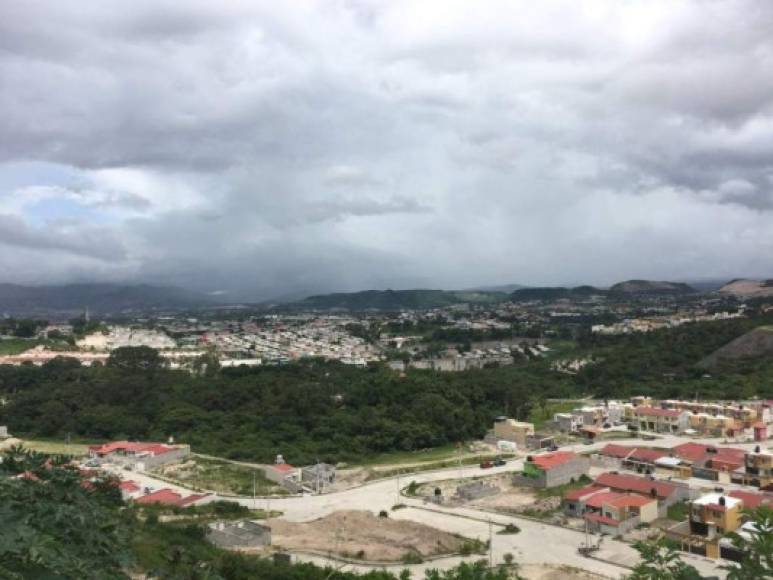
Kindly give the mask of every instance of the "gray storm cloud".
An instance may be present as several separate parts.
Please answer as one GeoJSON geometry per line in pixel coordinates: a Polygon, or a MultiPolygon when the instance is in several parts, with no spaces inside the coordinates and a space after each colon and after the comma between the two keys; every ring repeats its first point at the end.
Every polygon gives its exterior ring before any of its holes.
{"type": "Polygon", "coordinates": [[[203,290],[226,289],[235,297],[260,299],[284,294],[379,287],[460,287],[496,283],[608,283],[633,276],[682,279],[747,275],[773,276],[773,6],[763,2],[504,2],[327,1],[323,2],[59,2],[8,0],[0,8],[0,269],[5,281],[65,281],[85,278],[186,284],[203,290]],[[26,171],[23,187],[2,175],[26,171]]]}

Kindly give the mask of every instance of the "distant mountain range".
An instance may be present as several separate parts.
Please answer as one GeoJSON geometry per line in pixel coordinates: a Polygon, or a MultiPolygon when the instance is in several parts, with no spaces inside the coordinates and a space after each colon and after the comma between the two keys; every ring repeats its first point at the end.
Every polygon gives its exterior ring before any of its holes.
{"type": "Polygon", "coordinates": [[[323,310],[337,309],[357,311],[368,310],[382,310],[419,309],[436,308],[464,303],[479,304],[488,304],[510,300],[521,302],[536,300],[585,299],[593,295],[615,297],[678,295],[697,293],[695,289],[684,283],[637,280],[630,280],[613,285],[608,289],[602,289],[591,286],[565,287],[527,287],[512,285],[515,289],[510,292],[505,291],[509,286],[494,287],[460,291],[433,290],[429,289],[405,290],[372,290],[349,293],[337,293],[313,296],[287,305],[292,308],[323,310]]]}
{"type": "Polygon", "coordinates": [[[93,283],[53,286],[27,286],[12,284],[0,284],[0,314],[19,315],[29,315],[62,312],[79,312],[88,308],[90,312],[105,314],[109,313],[114,314],[126,311],[143,311],[159,309],[184,309],[217,304],[216,300],[206,294],[179,288],[145,285],[128,285],[93,283]]]}
{"type": "MultiPolygon", "coordinates": [[[[720,289],[720,293],[744,298],[773,296],[773,280],[760,281],[739,279],[723,285],[713,282],[705,287],[698,283],[694,286],[681,282],[630,280],[615,284],[606,289],[587,285],[572,287],[527,287],[516,284],[482,287],[466,290],[411,289],[407,290],[370,290],[357,292],[314,295],[301,299],[289,294],[282,300],[271,301],[281,309],[345,310],[356,311],[372,310],[393,311],[403,309],[430,309],[465,303],[476,304],[492,304],[509,300],[520,302],[537,300],[584,299],[593,296],[605,296],[613,299],[640,296],[678,296],[720,289]]],[[[12,284],[0,284],[0,315],[40,315],[62,313],[73,314],[87,309],[96,314],[118,314],[124,312],[143,312],[157,310],[180,310],[217,307],[227,304],[227,298],[175,287],[140,285],[87,283],[53,286],[27,286],[12,284]]],[[[269,302],[253,305],[259,308],[268,308],[269,302]]]]}

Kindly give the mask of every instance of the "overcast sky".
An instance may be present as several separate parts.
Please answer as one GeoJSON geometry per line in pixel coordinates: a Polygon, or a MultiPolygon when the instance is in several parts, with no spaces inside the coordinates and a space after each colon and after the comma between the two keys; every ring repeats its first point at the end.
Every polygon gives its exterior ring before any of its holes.
{"type": "Polygon", "coordinates": [[[629,278],[686,279],[773,275],[773,1],[512,1],[335,0],[310,2],[4,0],[0,5],[0,282],[138,281],[180,285],[258,299],[298,292],[416,287],[455,288],[515,282],[524,284],[609,283],[629,278]]]}

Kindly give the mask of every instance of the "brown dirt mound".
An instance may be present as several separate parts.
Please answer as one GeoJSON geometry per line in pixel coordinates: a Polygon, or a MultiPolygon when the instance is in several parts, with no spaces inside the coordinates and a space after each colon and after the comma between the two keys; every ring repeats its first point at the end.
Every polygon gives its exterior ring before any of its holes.
{"type": "Polygon", "coordinates": [[[281,520],[270,520],[268,524],[272,531],[272,544],[288,550],[308,550],[373,561],[399,561],[409,554],[419,554],[423,557],[455,553],[460,551],[464,543],[464,539],[449,533],[415,522],[379,517],[368,511],[340,511],[307,523],[294,523],[281,520]]]}

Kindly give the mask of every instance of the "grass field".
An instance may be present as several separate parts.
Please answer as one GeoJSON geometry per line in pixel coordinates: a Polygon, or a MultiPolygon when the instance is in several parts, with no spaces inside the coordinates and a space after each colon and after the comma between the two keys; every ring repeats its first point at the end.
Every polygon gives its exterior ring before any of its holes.
{"type": "Polygon", "coordinates": [[[36,346],[40,342],[35,339],[25,339],[13,338],[9,339],[0,340],[0,355],[16,355],[26,351],[36,346]]]}
{"type": "Polygon", "coordinates": [[[686,501],[682,501],[673,504],[667,508],[667,515],[668,519],[678,522],[684,521],[688,518],[689,514],[689,505],[686,501]]]}
{"type": "Polygon", "coordinates": [[[23,446],[32,450],[48,454],[57,455],[61,454],[66,455],[84,456],[88,454],[88,446],[96,442],[72,442],[68,444],[64,441],[40,440],[23,440],[23,446]]]}
{"type": "Polygon", "coordinates": [[[263,472],[256,468],[200,457],[194,457],[179,465],[168,466],[159,472],[166,478],[178,482],[183,485],[222,493],[248,496],[253,494],[253,481],[255,481],[255,491],[257,495],[265,495],[286,494],[285,490],[263,476],[263,472]]]}
{"type": "MultiPolygon", "coordinates": [[[[364,461],[350,467],[356,467],[360,466],[365,467],[377,465],[388,465],[439,461],[456,458],[459,454],[458,450],[454,445],[450,444],[449,445],[433,448],[414,451],[402,451],[386,453],[371,456],[364,461]]],[[[467,452],[463,447],[462,452],[467,452]]]]}
{"type": "Polygon", "coordinates": [[[581,401],[564,401],[560,402],[548,402],[544,408],[533,408],[527,420],[534,424],[536,431],[541,430],[547,422],[552,420],[555,413],[568,412],[581,405],[581,401]]]}

